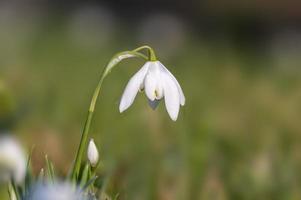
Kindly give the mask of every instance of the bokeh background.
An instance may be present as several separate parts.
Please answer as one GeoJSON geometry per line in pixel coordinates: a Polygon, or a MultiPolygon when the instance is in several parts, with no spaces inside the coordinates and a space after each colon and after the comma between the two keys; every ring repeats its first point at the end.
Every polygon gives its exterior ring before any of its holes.
{"type": "MultiPolygon", "coordinates": [[[[155,112],[150,109],[144,94],[139,95],[131,108],[123,114],[118,113],[119,100],[127,81],[143,63],[139,60],[128,60],[121,64],[104,83],[103,92],[98,102],[90,136],[94,138],[99,148],[101,157],[100,182],[110,196],[119,193],[119,199],[139,200],[144,199],[172,200],[201,199],[209,200],[244,199],[301,199],[301,54],[301,2],[292,0],[282,1],[263,0],[259,1],[187,0],[152,0],[148,1],[130,0],[77,1],[45,0],[0,0],[0,124],[1,132],[15,135],[29,151],[34,145],[33,158],[33,168],[37,174],[44,165],[44,155],[48,154],[56,166],[56,172],[62,176],[66,174],[74,157],[92,93],[104,66],[114,53],[147,44],[155,49],[159,58],[177,78],[183,89],[188,103],[181,110],[177,123],[170,120],[162,103],[155,112]]],[[[1,185],[1,199],[7,199],[6,187],[1,185]]]]}

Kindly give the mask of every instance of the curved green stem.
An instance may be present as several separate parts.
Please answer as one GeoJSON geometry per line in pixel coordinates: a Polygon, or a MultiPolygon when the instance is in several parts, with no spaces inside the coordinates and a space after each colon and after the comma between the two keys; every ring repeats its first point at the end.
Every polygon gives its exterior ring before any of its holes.
{"type": "Polygon", "coordinates": [[[78,177],[80,170],[82,159],[87,142],[88,136],[95,108],[96,103],[99,95],[100,94],[102,85],[104,80],[114,67],[120,62],[125,59],[135,57],[142,58],[146,60],[147,60],[147,57],[143,54],[134,50],[132,51],[126,51],[119,53],[112,57],[110,61],[106,66],[103,71],[101,75],[101,77],[93,94],[91,102],[89,108],[88,113],[81,137],[79,146],[77,152],[76,157],[71,174],[71,180],[75,182],[78,177]]]}
{"type": "Polygon", "coordinates": [[[153,49],[149,46],[145,45],[140,47],[139,47],[133,50],[133,51],[137,52],[144,49],[147,49],[149,54],[149,60],[152,61],[156,61],[157,59],[153,49]]]}

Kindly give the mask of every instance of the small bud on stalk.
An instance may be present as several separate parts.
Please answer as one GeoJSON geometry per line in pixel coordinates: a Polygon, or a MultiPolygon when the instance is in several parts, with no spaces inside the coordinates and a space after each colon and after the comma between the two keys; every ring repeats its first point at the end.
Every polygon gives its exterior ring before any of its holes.
{"type": "Polygon", "coordinates": [[[93,139],[91,139],[88,146],[88,150],[87,153],[88,159],[92,167],[96,167],[96,166],[98,163],[99,159],[99,155],[98,150],[95,144],[93,139]]]}

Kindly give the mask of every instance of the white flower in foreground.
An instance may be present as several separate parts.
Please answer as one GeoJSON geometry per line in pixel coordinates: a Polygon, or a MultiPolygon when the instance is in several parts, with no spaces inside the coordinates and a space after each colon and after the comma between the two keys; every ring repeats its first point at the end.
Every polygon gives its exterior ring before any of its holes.
{"type": "Polygon", "coordinates": [[[32,190],[29,196],[28,200],[87,200],[87,198],[85,198],[83,193],[79,190],[73,187],[71,184],[67,183],[57,183],[51,184],[48,183],[44,184],[39,184],[32,188],[32,190]]]}
{"type": "Polygon", "coordinates": [[[172,120],[176,121],[179,113],[180,105],[185,105],[185,97],[181,88],[177,80],[160,61],[147,61],[144,65],[129,81],[122,96],[119,108],[120,112],[122,112],[131,106],[139,90],[145,89],[146,96],[148,97],[150,106],[155,109],[161,99],[164,97],[167,111],[172,120]]]}
{"type": "Polygon", "coordinates": [[[3,181],[9,181],[12,177],[16,183],[20,183],[24,180],[26,172],[26,157],[20,145],[14,138],[7,135],[4,135],[0,137],[0,180],[3,181]]]}
{"type": "Polygon", "coordinates": [[[97,164],[99,159],[99,155],[98,150],[95,144],[93,139],[91,139],[88,146],[88,150],[87,153],[88,159],[92,167],[95,167],[97,164]]]}

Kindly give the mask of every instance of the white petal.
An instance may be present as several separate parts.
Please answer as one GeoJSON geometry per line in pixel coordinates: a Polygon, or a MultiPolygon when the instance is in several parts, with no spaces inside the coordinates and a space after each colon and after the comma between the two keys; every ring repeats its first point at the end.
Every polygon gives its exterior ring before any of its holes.
{"type": "Polygon", "coordinates": [[[128,108],[133,102],[136,96],[138,91],[141,87],[142,82],[143,84],[144,79],[149,67],[149,63],[148,62],[144,64],[144,65],[130,80],[127,85],[122,96],[119,107],[119,111],[122,112],[128,108]]]}
{"type": "Polygon", "coordinates": [[[145,92],[149,100],[154,101],[156,97],[156,92],[155,94],[157,80],[156,79],[156,78],[153,73],[148,73],[145,78],[145,83],[144,81],[145,88],[145,92]]]}
{"type": "Polygon", "coordinates": [[[160,102],[160,100],[154,99],[156,100],[152,101],[148,99],[148,102],[150,106],[153,110],[155,110],[160,102]]]}
{"type": "Polygon", "coordinates": [[[159,100],[163,98],[164,92],[163,94],[163,89],[162,82],[163,82],[161,77],[162,71],[160,68],[162,68],[159,63],[158,61],[152,61],[147,74],[145,80],[145,91],[148,98],[152,101],[155,99],[159,100]]]}
{"type": "Polygon", "coordinates": [[[180,85],[176,79],[173,75],[162,63],[158,61],[161,67],[161,69],[163,69],[166,73],[170,74],[169,75],[175,83],[179,92],[180,96],[180,103],[183,107],[185,104],[185,98],[184,94],[180,85]]]}
{"type": "Polygon", "coordinates": [[[166,108],[168,113],[172,120],[176,121],[178,116],[180,105],[180,95],[176,84],[172,78],[171,76],[170,76],[166,73],[162,74],[162,75],[164,78],[164,85],[163,83],[164,91],[164,95],[166,108]]]}

